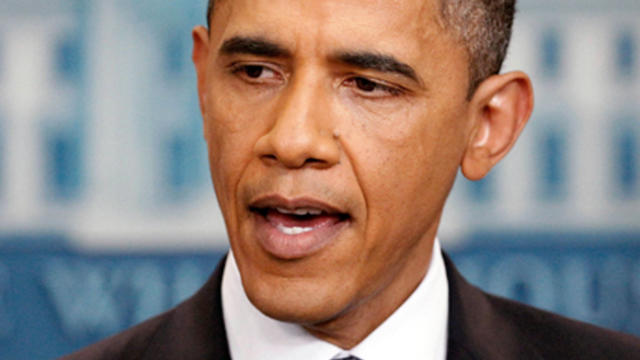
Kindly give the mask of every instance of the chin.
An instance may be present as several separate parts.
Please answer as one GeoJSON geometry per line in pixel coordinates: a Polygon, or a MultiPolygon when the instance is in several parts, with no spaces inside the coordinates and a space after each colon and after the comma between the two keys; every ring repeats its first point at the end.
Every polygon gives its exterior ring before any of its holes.
{"type": "Polygon", "coordinates": [[[300,278],[294,279],[271,276],[270,279],[243,280],[245,291],[252,304],[264,314],[269,317],[281,321],[303,325],[310,325],[328,322],[335,318],[348,307],[348,297],[345,292],[336,292],[337,288],[345,286],[334,286],[324,281],[316,282],[300,278]]]}

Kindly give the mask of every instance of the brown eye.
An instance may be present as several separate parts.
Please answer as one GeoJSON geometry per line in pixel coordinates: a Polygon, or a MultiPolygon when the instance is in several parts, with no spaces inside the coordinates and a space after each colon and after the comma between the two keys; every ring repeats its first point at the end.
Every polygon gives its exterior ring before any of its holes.
{"type": "Polygon", "coordinates": [[[402,88],[389,85],[378,81],[370,80],[365,77],[354,76],[346,80],[344,84],[352,88],[362,95],[368,98],[378,98],[393,97],[402,95],[404,92],[402,88]]]}
{"type": "Polygon", "coordinates": [[[244,67],[244,71],[247,76],[251,78],[259,78],[262,74],[264,69],[265,68],[261,66],[249,65],[251,66],[246,66],[244,67]]]}
{"type": "Polygon", "coordinates": [[[361,90],[367,92],[371,92],[375,90],[378,85],[374,82],[367,79],[358,77],[359,78],[355,78],[356,86],[361,90]]]}
{"type": "Polygon", "coordinates": [[[245,82],[252,84],[272,84],[275,82],[282,80],[282,76],[275,70],[267,65],[257,64],[253,64],[237,64],[230,67],[230,72],[245,82]]]}

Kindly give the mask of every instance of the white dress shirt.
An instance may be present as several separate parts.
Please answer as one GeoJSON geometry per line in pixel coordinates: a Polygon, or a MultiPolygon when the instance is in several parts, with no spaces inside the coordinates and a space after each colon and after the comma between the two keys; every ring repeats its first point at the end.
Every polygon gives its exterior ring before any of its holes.
{"type": "Polygon", "coordinates": [[[243,289],[239,272],[232,251],[228,255],[221,286],[223,314],[231,356],[235,360],[262,360],[268,358],[299,360],[331,360],[353,355],[363,360],[416,359],[425,359],[444,360],[446,356],[448,311],[448,282],[438,239],[436,239],[429,268],[425,277],[416,289],[397,310],[359,344],[350,350],[344,350],[332,344],[314,337],[299,325],[275,320],[264,315],[249,301],[243,289]]]}

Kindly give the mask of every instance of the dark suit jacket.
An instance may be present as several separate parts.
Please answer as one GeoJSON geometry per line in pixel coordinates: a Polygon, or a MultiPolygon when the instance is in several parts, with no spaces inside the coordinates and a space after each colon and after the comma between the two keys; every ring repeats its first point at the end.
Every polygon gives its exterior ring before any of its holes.
{"type": "MultiPolygon", "coordinates": [[[[640,338],[600,328],[543,311],[515,302],[487,294],[468,283],[458,272],[446,254],[445,261],[450,291],[449,302],[448,359],[566,359],[640,359],[640,338]]],[[[173,309],[123,332],[62,358],[67,360],[120,359],[151,360],[176,359],[230,359],[222,311],[220,290],[224,260],[222,260],[206,284],[192,297],[173,309]]],[[[274,356],[265,354],[266,359],[274,356]]]]}

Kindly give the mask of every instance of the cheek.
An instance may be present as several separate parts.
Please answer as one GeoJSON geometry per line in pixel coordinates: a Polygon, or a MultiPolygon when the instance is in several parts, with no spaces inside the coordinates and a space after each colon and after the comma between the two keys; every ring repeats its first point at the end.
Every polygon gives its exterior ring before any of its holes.
{"type": "Polygon", "coordinates": [[[236,186],[252,157],[255,143],[259,137],[262,120],[259,116],[260,112],[256,112],[253,107],[239,101],[233,96],[226,95],[222,94],[211,99],[205,122],[205,137],[207,141],[211,173],[216,193],[221,202],[229,202],[235,194],[236,186]]]}
{"type": "Polygon", "coordinates": [[[393,112],[384,117],[369,116],[365,125],[356,120],[361,130],[353,140],[351,148],[354,166],[367,202],[368,220],[368,232],[375,238],[381,235],[394,236],[391,232],[409,231],[413,228],[426,226],[436,219],[454,180],[463,150],[464,139],[462,114],[443,108],[434,108],[430,111],[425,111],[426,106],[407,106],[402,110],[393,112]]]}
{"type": "Polygon", "coordinates": [[[429,180],[424,177],[429,174],[428,169],[437,156],[439,144],[445,134],[438,127],[438,120],[422,109],[427,106],[409,101],[400,101],[393,106],[354,106],[352,110],[352,137],[347,145],[350,151],[358,176],[363,183],[364,191],[369,192],[368,197],[374,196],[389,197],[412,183],[429,180]]]}

